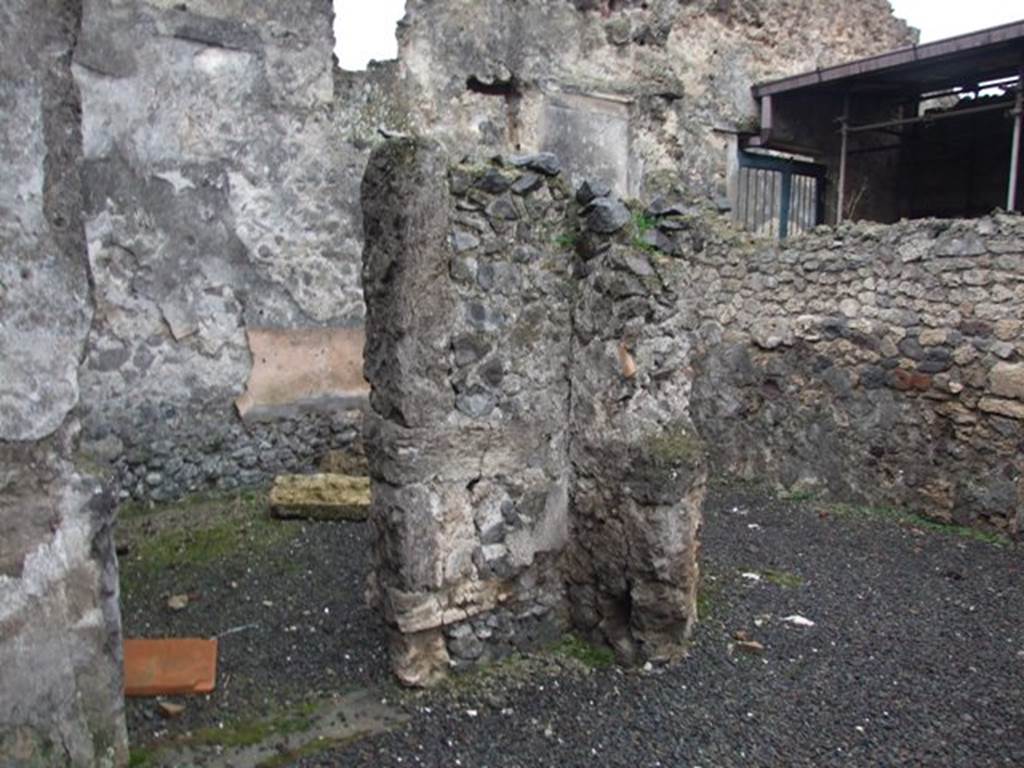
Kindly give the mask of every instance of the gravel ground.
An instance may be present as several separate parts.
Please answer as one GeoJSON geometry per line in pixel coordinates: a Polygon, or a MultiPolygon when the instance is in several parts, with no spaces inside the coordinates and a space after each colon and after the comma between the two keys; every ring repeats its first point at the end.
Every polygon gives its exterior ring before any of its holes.
{"type": "Polygon", "coordinates": [[[118,528],[118,545],[129,548],[121,557],[123,622],[126,637],[219,637],[218,689],[209,696],[173,699],[187,707],[182,717],[164,721],[152,699],[128,699],[127,716],[133,746],[227,723],[274,715],[340,691],[390,684],[383,628],[365,604],[364,593],[369,531],[365,525],[270,521],[263,491],[159,509],[155,513],[126,515],[118,528]],[[168,609],[168,598],[181,594],[189,595],[189,604],[182,612],[168,609]]]}
{"type": "MultiPolygon", "coordinates": [[[[851,510],[841,514],[810,502],[779,502],[754,488],[716,488],[709,497],[704,536],[704,617],[688,659],[672,668],[630,672],[614,668],[590,669],[558,654],[543,654],[463,678],[438,691],[399,696],[412,718],[407,726],[294,762],[301,766],[464,766],[471,768],[558,766],[701,767],[756,766],[1024,766],[1024,592],[1020,585],[1023,564],[1018,549],[851,510]],[[762,653],[745,653],[735,646],[737,635],[764,645],[762,653]],[[793,614],[815,622],[811,628],[785,622],[793,614]]],[[[285,562],[299,565],[283,576],[263,572],[279,567],[274,556],[255,561],[236,615],[227,615],[218,600],[204,600],[170,620],[197,622],[194,631],[214,632],[252,620],[246,611],[270,599],[265,622],[275,627],[225,638],[224,673],[245,681],[191,708],[183,728],[225,717],[248,696],[272,700],[331,690],[331,684],[381,686],[386,696],[397,695],[386,679],[382,633],[361,602],[362,573],[366,567],[365,533],[357,526],[308,526],[287,545],[285,562]],[[320,623],[298,643],[282,630],[315,615],[320,623]],[[323,607],[330,607],[330,621],[319,620],[323,607]]],[[[152,628],[169,615],[163,605],[136,611],[130,593],[125,600],[129,633],[150,612],[152,628]]],[[[168,727],[147,717],[152,705],[132,704],[132,736],[168,727]]],[[[234,577],[226,565],[206,590],[220,594],[234,577]]]]}

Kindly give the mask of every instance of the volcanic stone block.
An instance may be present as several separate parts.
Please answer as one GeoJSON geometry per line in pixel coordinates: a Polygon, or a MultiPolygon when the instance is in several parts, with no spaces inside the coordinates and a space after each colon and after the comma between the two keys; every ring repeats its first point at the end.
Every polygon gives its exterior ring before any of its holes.
{"type": "Polygon", "coordinates": [[[370,503],[370,482],[368,477],[349,476],[333,474],[279,476],[270,491],[270,507],[273,516],[284,519],[301,519],[323,521],[349,521],[358,522],[367,520],[370,503]]]}
{"type": "Polygon", "coordinates": [[[990,384],[993,393],[1002,397],[1013,398],[1024,401],[1024,365],[1000,363],[994,366],[990,374],[990,384]]]}

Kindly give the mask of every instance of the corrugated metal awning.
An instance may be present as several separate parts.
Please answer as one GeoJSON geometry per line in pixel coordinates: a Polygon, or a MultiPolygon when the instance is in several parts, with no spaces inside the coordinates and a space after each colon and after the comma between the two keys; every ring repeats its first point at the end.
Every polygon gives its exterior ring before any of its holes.
{"type": "Polygon", "coordinates": [[[844,64],[756,85],[752,89],[756,98],[799,91],[810,92],[818,90],[851,93],[924,93],[983,82],[1017,74],[1024,63],[1024,20],[936,42],[906,48],[844,64]]]}

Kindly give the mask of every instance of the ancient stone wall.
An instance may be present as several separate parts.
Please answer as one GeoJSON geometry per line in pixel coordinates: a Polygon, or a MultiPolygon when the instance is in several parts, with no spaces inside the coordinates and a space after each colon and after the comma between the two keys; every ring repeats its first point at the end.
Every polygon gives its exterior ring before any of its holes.
{"type": "Polygon", "coordinates": [[[685,187],[719,199],[726,192],[727,131],[745,127],[753,118],[752,82],[893,48],[911,40],[907,27],[893,18],[884,2],[808,4],[791,0],[744,2],[573,3],[566,0],[411,2],[399,30],[400,58],[354,74],[334,68],[331,0],[274,3],[85,0],[82,33],[74,54],[74,75],[82,96],[85,218],[97,316],[80,369],[84,423],[83,459],[109,472],[124,497],[169,499],[200,488],[260,482],[281,469],[300,471],[313,466],[321,445],[342,449],[351,443],[351,419],[335,415],[366,397],[359,377],[325,378],[312,390],[273,364],[299,347],[312,370],[324,356],[339,355],[348,365],[361,360],[363,305],[359,271],[362,236],[359,185],[370,150],[384,139],[378,130],[433,136],[454,156],[549,149],[559,153],[569,178],[604,178],[624,194],[685,187]]]}
{"type": "Polygon", "coordinates": [[[619,2],[615,0],[529,0],[513,3],[502,0],[410,0],[399,35],[400,94],[416,131],[442,141],[454,155],[480,153],[482,146],[496,151],[552,151],[562,159],[571,180],[602,179],[623,195],[651,196],[675,185],[714,198],[726,197],[728,132],[756,128],[756,106],[749,90],[755,82],[798,73],[909,45],[917,38],[883,0],[857,2],[785,0],[619,2]]]}
{"type": "Polygon", "coordinates": [[[926,221],[824,228],[782,243],[738,233],[710,202],[658,198],[647,206],[623,203],[598,182],[570,189],[553,155],[514,157],[449,170],[437,144],[407,138],[374,153],[364,185],[368,319],[367,375],[373,386],[367,436],[373,485],[377,567],[370,591],[393,631],[395,669],[408,684],[429,683],[448,668],[494,659],[515,648],[533,647],[570,628],[613,647],[622,662],[674,658],[696,619],[697,549],[707,453],[711,470],[853,501],[898,505],[940,519],[1017,531],[1022,510],[1023,364],[1024,219],[1002,214],[975,221],[926,221]]]}
{"type": "Polygon", "coordinates": [[[364,185],[367,245],[364,273],[368,311],[366,373],[373,386],[366,435],[373,485],[373,521],[377,536],[376,593],[393,632],[395,668],[406,683],[421,684],[446,671],[449,664],[485,660],[541,638],[556,639],[567,625],[557,560],[568,539],[569,436],[565,418],[569,399],[569,259],[553,247],[568,205],[566,190],[539,173],[514,174],[456,168],[449,182],[446,156],[435,146],[405,140],[385,147],[373,156],[364,185]]]}
{"type": "MultiPolygon", "coordinates": [[[[267,357],[294,355],[294,346],[305,347],[305,360],[332,355],[362,323],[358,189],[366,152],[341,133],[333,109],[335,90],[331,0],[278,3],[132,1],[86,0],[81,38],[74,53],[74,74],[82,95],[85,218],[91,274],[95,290],[95,320],[81,369],[87,455],[101,463],[114,465],[120,487],[134,495],[170,498],[206,485],[257,481],[279,468],[308,467],[316,458],[308,436],[322,434],[330,447],[344,447],[351,439],[350,424],[330,414],[366,396],[361,377],[324,378],[319,392],[266,368],[267,357]],[[262,402],[253,392],[270,393],[262,402]]],[[[361,333],[347,347],[350,361],[361,356],[361,333]]]]}
{"type": "MultiPolygon", "coordinates": [[[[577,256],[571,376],[570,449],[574,473],[572,504],[573,535],[566,568],[573,628],[613,647],[619,661],[672,660],[680,654],[697,618],[698,544],[706,471],[704,448],[690,419],[691,382],[690,342],[685,332],[690,298],[676,292],[688,267],[675,253],[659,255],[649,243],[652,220],[635,205],[632,211],[613,197],[593,196],[602,192],[586,183],[577,194],[579,220],[572,232],[577,256]]],[[[672,212],[658,207],[653,217],[672,212]]]]}
{"type": "Polygon", "coordinates": [[[697,347],[694,413],[714,467],[799,490],[830,492],[844,499],[903,506],[941,520],[987,524],[1016,533],[1024,510],[1024,341],[1021,307],[1024,300],[1024,218],[999,214],[973,221],[924,220],[893,225],[851,225],[819,231],[783,244],[745,239],[713,224],[696,227],[704,246],[686,256],[692,265],[680,290],[699,311],[692,319],[697,347]]]}
{"type": "Polygon", "coordinates": [[[4,160],[4,182],[0,189],[0,456],[0,760],[4,765],[104,767],[127,764],[127,740],[122,706],[117,566],[111,535],[112,503],[96,481],[78,472],[72,462],[79,429],[76,410],[80,396],[78,368],[94,316],[81,210],[79,98],[71,72],[71,53],[78,33],[81,9],[76,4],[15,0],[0,9],[0,152],[4,160]]]}
{"type": "Polygon", "coordinates": [[[368,309],[366,373],[373,387],[365,437],[373,485],[376,567],[370,591],[392,630],[395,669],[406,684],[427,684],[448,669],[555,641],[570,625],[612,645],[624,663],[678,656],[696,615],[696,545],[703,491],[702,451],[687,416],[689,384],[684,344],[675,341],[679,312],[671,294],[644,259],[630,254],[633,215],[619,200],[587,190],[581,205],[561,176],[560,164],[552,155],[532,155],[490,165],[449,165],[438,144],[407,138],[375,151],[363,185],[367,245],[363,275],[368,309]],[[575,248],[587,241],[585,259],[575,248]]]}

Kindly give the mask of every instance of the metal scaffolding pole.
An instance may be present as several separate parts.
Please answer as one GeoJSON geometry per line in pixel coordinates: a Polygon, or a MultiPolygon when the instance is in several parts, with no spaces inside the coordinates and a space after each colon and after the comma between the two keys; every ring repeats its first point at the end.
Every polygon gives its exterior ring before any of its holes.
{"type": "Polygon", "coordinates": [[[1021,149],[1022,127],[1024,127],[1024,67],[1021,68],[1021,76],[1018,80],[1018,85],[1014,113],[1013,141],[1011,149],[1011,153],[1007,207],[1007,211],[1015,211],[1017,207],[1017,195],[1021,149]]]}
{"type": "Polygon", "coordinates": [[[849,133],[873,132],[885,132],[889,128],[926,123],[932,123],[944,120],[973,116],[978,114],[1007,109],[1005,104],[993,104],[980,107],[962,109],[934,114],[929,114],[920,117],[899,119],[870,124],[850,126],[849,133]]]}
{"type": "Polygon", "coordinates": [[[847,167],[849,127],[850,98],[848,94],[844,98],[844,108],[841,120],[841,144],[836,221],[837,225],[842,223],[844,219],[844,213],[847,167]]]}

